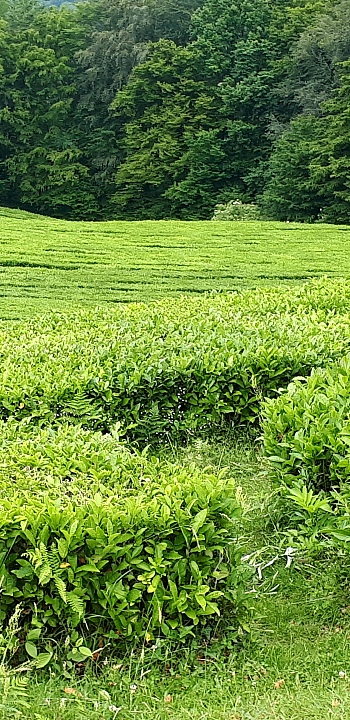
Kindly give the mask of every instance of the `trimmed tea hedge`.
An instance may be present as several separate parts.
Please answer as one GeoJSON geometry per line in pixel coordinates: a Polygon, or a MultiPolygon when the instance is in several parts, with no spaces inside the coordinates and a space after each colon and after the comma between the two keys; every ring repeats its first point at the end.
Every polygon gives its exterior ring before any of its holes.
{"type": "Polygon", "coordinates": [[[328,489],[332,486],[338,486],[340,482],[348,480],[350,472],[350,356],[326,369],[315,369],[307,379],[296,379],[277,399],[267,400],[264,407],[263,438],[265,453],[275,468],[282,474],[285,482],[293,482],[298,478],[318,489],[328,489]]]}
{"type": "Polygon", "coordinates": [[[274,395],[279,387],[286,387],[295,375],[308,375],[315,365],[326,366],[350,349],[350,292],[345,282],[324,281],[291,290],[270,289],[244,293],[155,303],[149,306],[131,305],[108,311],[99,310],[61,315],[54,313],[38,320],[2,327],[0,334],[0,417],[5,420],[11,417],[40,425],[54,425],[61,422],[82,423],[84,427],[108,431],[116,421],[121,422],[131,440],[147,443],[170,437],[184,437],[226,425],[250,424],[256,422],[262,397],[274,395]]]}
{"type": "Polygon", "coordinates": [[[229,604],[238,623],[243,620],[245,605],[244,571],[241,565],[241,551],[235,536],[235,519],[241,514],[233,483],[222,473],[216,476],[174,466],[125,450],[113,436],[103,436],[74,427],[62,426],[57,431],[32,429],[26,426],[9,423],[1,428],[0,467],[0,561],[1,569],[0,620],[4,621],[12,614],[16,605],[22,602],[26,627],[33,623],[29,638],[38,637],[44,628],[59,628],[64,624],[75,627],[84,619],[92,631],[94,626],[113,626],[118,637],[133,638],[160,632],[167,635],[185,636],[199,623],[205,623],[210,615],[219,613],[224,604],[229,604]]]}

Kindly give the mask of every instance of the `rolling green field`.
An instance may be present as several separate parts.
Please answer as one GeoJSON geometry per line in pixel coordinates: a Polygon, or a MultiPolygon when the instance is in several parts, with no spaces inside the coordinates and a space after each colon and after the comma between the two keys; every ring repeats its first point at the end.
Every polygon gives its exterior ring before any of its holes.
{"type": "Polygon", "coordinates": [[[1,259],[0,266],[0,317],[17,319],[55,308],[59,309],[103,305],[113,303],[155,300],[163,297],[201,293],[213,290],[232,290],[255,286],[299,283],[313,277],[346,277],[350,275],[350,228],[342,226],[270,223],[150,221],[136,222],[68,222],[3,208],[0,212],[1,259]]]}

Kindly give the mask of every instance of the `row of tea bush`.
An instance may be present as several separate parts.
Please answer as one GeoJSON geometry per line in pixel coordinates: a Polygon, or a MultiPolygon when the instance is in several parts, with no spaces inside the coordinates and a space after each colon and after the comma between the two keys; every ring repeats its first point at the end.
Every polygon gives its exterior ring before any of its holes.
{"type": "Polygon", "coordinates": [[[275,397],[277,389],[286,387],[296,375],[309,375],[314,367],[325,367],[350,351],[350,292],[345,281],[322,281],[288,290],[273,288],[199,298],[157,302],[151,305],[131,305],[112,310],[83,311],[69,314],[53,313],[44,318],[0,327],[0,416],[4,421],[11,417],[40,425],[56,425],[62,422],[80,423],[87,428],[108,431],[117,420],[122,424],[129,439],[144,445],[166,439],[188,438],[194,434],[219,428],[257,424],[263,397],[275,397]]]}
{"type": "MultiPolygon", "coordinates": [[[[166,636],[186,637],[200,623],[229,606],[237,627],[243,622],[246,605],[244,575],[247,571],[241,564],[242,549],[239,545],[237,520],[242,513],[233,482],[222,473],[217,475],[169,464],[142,453],[133,453],[120,443],[118,438],[63,424],[57,430],[33,428],[29,424],[10,422],[0,425],[0,547],[1,571],[0,622],[7,620],[20,602],[23,608],[29,654],[43,665],[50,660],[50,646],[37,654],[44,639],[65,627],[74,628],[84,622],[85,633],[93,635],[96,630],[101,634],[113,628],[113,637],[122,640],[148,637],[148,643],[160,632],[166,636]]],[[[90,649],[83,645],[83,652],[88,656],[90,649]]]]}
{"type": "MultiPolygon", "coordinates": [[[[350,351],[350,290],[345,282],[324,280],[288,290],[269,289],[139,305],[61,315],[56,313],[28,322],[1,326],[0,397],[0,554],[1,572],[0,621],[10,617],[18,603],[23,603],[28,653],[43,665],[51,658],[50,646],[37,655],[43,636],[64,626],[113,627],[116,638],[152,637],[158,633],[183,637],[228,606],[238,625],[244,622],[246,568],[242,565],[237,523],[241,511],[232,482],[227,478],[163,463],[144,451],[136,451],[120,442],[115,424],[120,422],[129,440],[137,440],[139,446],[165,438],[180,438],[225,426],[258,425],[263,408],[265,452],[288,484],[303,481],[324,488],[347,477],[350,362],[341,359],[350,351]]],[[[91,649],[80,645],[75,658],[87,657],[91,649]]]]}
{"type": "Polygon", "coordinates": [[[263,434],[264,451],[272,468],[272,476],[279,489],[282,502],[285,529],[288,528],[288,544],[312,550],[332,546],[342,553],[350,541],[350,355],[326,368],[315,368],[307,378],[297,378],[275,399],[266,401],[264,405],[263,434]]]}
{"type": "Polygon", "coordinates": [[[264,442],[265,454],[269,457],[270,461],[288,483],[293,483],[297,477],[316,489],[328,489],[348,480],[350,469],[350,356],[325,369],[319,368],[313,370],[308,378],[296,378],[277,399],[266,401],[264,409],[264,442]]]}

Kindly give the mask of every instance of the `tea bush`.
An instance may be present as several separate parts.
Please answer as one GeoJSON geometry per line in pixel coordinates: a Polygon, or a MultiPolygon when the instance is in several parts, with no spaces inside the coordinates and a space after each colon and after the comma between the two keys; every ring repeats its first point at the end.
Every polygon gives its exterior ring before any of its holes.
{"type": "Polygon", "coordinates": [[[170,438],[187,438],[196,433],[227,426],[256,424],[262,397],[275,395],[278,387],[286,387],[295,375],[308,375],[314,366],[325,366],[350,350],[350,292],[345,282],[321,282],[290,290],[274,289],[159,302],[151,305],[130,305],[113,310],[79,311],[68,314],[53,313],[36,320],[0,328],[0,417],[5,420],[11,417],[40,425],[50,425],[64,422],[81,423],[86,427],[106,431],[118,420],[122,424],[130,440],[137,440],[144,444],[170,438]]]}
{"type": "Polygon", "coordinates": [[[70,426],[41,430],[11,422],[1,427],[0,530],[1,585],[0,616],[2,623],[11,616],[16,606],[21,602],[28,635],[28,653],[36,657],[35,641],[49,629],[62,631],[63,626],[76,627],[82,620],[92,633],[94,628],[114,628],[114,637],[132,639],[160,632],[168,636],[185,637],[199,623],[207,623],[209,615],[220,614],[220,609],[229,604],[237,623],[244,621],[245,599],[244,569],[241,565],[241,550],[236,537],[235,519],[241,514],[233,482],[222,473],[214,475],[191,468],[179,468],[141,454],[134,454],[120,445],[117,437],[104,436],[70,426]]]}
{"type": "Polygon", "coordinates": [[[325,369],[314,369],[308,378],[295,379],[278,398],[267,400],[264,406],[263,437],[265,453],[286,483],[293,483],[297,479],[317,489],[329,489],[349,480],[350,467],[350,356],[325,369]]]}

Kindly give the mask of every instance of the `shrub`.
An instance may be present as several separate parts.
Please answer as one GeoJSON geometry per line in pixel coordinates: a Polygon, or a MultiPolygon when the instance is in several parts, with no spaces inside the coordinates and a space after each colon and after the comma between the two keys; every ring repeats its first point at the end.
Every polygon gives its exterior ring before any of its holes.
{"type": "Polygon", "coordinates": [[[67,314],[52,313],[46,317],[4,328],[0,331],[1,349],[0,374],[0,416],[5,420],[11,417],[43,426],[67,422],[82,423],[85,427],[107,431],[118,421],[122,424],[130,439],[144,444],[170,438],[187,438],[193,434],[227,426],[257,424],[262,397],[275,395],[277,387],[285,387],[297,375],[307,375],[315,365],[326,365],[350,349],[350,324],[348,313],[350,292],[345,283],[323,282],[291,290],[276,289],[154,303],[150,306],[133,305],[111,310],[83,311],[67,314]]]}
{"type": "MultiPolygon", "coordinates": [[[[245,606],[245,589],[239,544],[235,538],[235,519],[241,514],[232,481],[222,473],[216,475],[170,465],[145,455],[135,454],[120,446],[117,438],[92,433],[76,427],[61,427],[55,432],[10,423],[2,428],[1,463],[0,542],[1,576],[0,617],[2,622],[10,617],[18,603],[22,603],[26,625],[34,625],[28,637],[37,639],[46,627],[59,629],[65,624],[75,627],[83,620],[92,627],[112,627],[120,638],[150,637],[156,632],[184,637],[199,623],[206,623],[210,615],[218,614],[225,603],[229,604],[238,622],[243,619],[245,606]]],[[[33,658],[36,650],[29,646],[33,658]]]]}
{"type": "Polygon", "coordinates": [[[348,480],[350,468],[350,356],[326,369],[314,369],[308,378],[295,379],[278,398],[266,400],[263,411],[263,439],[265,453],[286,482],[293,483],[297,478],[318,489],[328,489],[348,480]]]}
{"type": "Polygon", "coordinates": [[[256,204],[243,203],[239,200],[232,200],[225,204],[220,204],[216,205],[212,219],[213,220],[236,221],[254,221],[261,220],[260,210],[256,204]]]}
{"type": "Polygon", "coordinates": [[[59,425],[56,430],[50,427],[42,429],[25,421],[21,423],[10,422],[0,422],[0,490],[8,494],[30,493],[37,497],[49,493],[51,498],[66,500],[74,494],[77,502],[98,492],[103,493],[114,492],[118,486],[139,488],[142,476],[151,474],[155,481],[158,477],[162,467],[156,457],[148,459],[145,453],[132,453],[119,440],[117,427],[109,434],[82,430],[81,426],[65,424],[59,425]]]}

